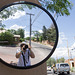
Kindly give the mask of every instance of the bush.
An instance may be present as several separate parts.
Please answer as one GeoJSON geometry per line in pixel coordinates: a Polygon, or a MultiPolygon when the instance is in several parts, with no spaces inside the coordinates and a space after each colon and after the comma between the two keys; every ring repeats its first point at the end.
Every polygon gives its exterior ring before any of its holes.
{"type": "Polygon", "coordinates": [[[8,44],[13,44],[13,37],[14,35],[9,32],[4,32],[6,33],[1,33],[0,36],[0,41],[8,41],[8,44]]]}
{"type": "Polygon", "coordinates": [[[35,37],[33,37],[30,39],[34,41],[35,39],[35,37]]]}
{"type": "Polygon", "coordinates": [[[75,67],[72,67],[71,70],[71,72],[75,72],[75,67]]]}
{"type": "Polygon", "coordinates": [[[42,42],[42,36],[40,36],[39,39],[40,42],[42,42]]]}
{"type": "Polygon", "coordinates": [[[18,41],[22,42],[26,40],[24,38],[19,38],[21,39],[18,41]]]}
{"type": "Polygon", "coordinates": [[[30,40],[30,37],[26,37],[26,40],[30,40]]]}

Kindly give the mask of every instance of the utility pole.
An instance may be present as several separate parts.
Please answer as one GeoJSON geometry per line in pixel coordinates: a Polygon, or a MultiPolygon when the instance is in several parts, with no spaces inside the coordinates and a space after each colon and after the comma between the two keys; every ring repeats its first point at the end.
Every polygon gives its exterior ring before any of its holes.
{"type": "Polygon", "coordinates": [[[69,52],[68,43],[68,39],[67,41],[67,45],[68,53],[69,64],[70,66],[70,57],[69,52]]]}
{"type": "Polygon", "coordinates": [[[31,16],[34,16],[34,14],[30,13],[25,13],[30,16],[30,37],[29,44],[31,47],[31,30],[32,22],[31,24],[32,21],[31,16]]]}
{"type": "Polygon", "coordinates": [[[72,60],[72,53],[70,51],[70,57],[72,60]]]}
{"type": "Polygon", "coordinates": [[[58,63],[58,56],[56,54],[56,63],[58,63]]]}
{"type": "Polygon", "coordinates": [[[70,59],[69,50],[68,45],[68,41],[67,39],[67,43],[68,55],[69,60],[70,59]]]}

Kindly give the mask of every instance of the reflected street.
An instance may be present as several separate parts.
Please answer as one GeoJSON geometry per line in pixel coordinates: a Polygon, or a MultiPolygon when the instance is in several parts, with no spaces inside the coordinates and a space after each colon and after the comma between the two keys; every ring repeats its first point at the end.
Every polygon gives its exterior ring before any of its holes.
{"type": "MultiPolygon", "coordinates": [[[[38,43],[32,42],[32,49],[35,54],[35,58],[33,59],[31,59],[31,64],[33,65],[38,63],[47,57],[51,51],[52,47],[51,46],[49,47],[38,43]]],[[[20,48],[18,47],[12,47],[0,46],[0,58],[4,60],[5,62],[9,63],[14,62],[12,63],[17,63],[18,60],[17,60],[15,56],[17,48],[18,49],[20,48]]]]}

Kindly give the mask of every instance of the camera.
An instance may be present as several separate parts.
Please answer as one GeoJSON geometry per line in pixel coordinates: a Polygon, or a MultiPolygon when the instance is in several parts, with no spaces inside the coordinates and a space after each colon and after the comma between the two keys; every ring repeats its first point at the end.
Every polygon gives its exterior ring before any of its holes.
{"type": "Polygon", "coordinates": [[[22,49],[25,50],[28,48],[28,45],[24,45],[26,46],[22,49]]]}

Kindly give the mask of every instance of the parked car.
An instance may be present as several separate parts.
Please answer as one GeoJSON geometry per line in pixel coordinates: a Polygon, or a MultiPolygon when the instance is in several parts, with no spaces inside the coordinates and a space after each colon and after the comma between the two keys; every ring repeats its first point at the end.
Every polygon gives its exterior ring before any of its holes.
{"type": "Polygon", "coordinates": [[[53,67],[53,72],[56,73],[56,72],[60,74],[61,73],[67,72],[67,74],[70,74],[70,68],[68,64],[66,63],[58,63],[54,66],[53,67]]]}
{"type": "Polygon", "coordinates": [[[49,66],[47,66],[47,71],[51,71],[51,67],[49,66]]]}

